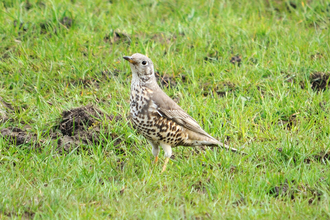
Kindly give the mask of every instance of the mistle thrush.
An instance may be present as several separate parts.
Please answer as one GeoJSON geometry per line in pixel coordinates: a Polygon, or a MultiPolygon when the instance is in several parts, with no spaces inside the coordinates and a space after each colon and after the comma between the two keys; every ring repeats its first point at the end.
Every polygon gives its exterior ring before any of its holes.
{"type": "Polygon", "coordinates": [[[220,146],[237,153],[237,149],[231,148],[215,139],[202,129],[196,121],[189,115],[162,90],[157,83],[154,71],[153,62],[147,57],[138,53],[136,53],[131,56],[123,56],[125,60],[129,61],[132,72],[131,90],[130,97],[130,113],[131,121],[135,129],[146,138],[152,147],[152,152],[155,157],[155,164],[157,161],[160,150],[159,146],[161,146],[165,152],[165,162],[163,166],[162,172],[165,171],[167,163],[172,154],[172,147],[181,146],[198,146],[202,145],[211,146],[220,146]]]}

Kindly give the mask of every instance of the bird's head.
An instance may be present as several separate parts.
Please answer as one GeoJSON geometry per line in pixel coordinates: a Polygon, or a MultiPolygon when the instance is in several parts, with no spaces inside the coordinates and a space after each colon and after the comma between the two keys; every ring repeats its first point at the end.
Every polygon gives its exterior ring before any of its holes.
{"type": "Polygon", "coordinates": [[[153,62],[147,56],[137,53],[136,53],[131,56],[124,56],[123,58],[128,61],[129,61],[133,76],[133,77],[137,77],[141,79],[144,82],[146,82],[150,80],[151,79],[155,78],[154,73],[154,69],[153,62]]]}

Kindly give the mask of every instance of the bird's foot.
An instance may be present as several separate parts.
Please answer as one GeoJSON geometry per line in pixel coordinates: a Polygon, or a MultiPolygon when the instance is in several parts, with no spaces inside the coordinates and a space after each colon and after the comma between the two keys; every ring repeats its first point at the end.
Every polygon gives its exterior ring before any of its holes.
{"type": "Polygon", "coordinates": [[[161,173],[163,173],[166,169],[167,163],[168,163],[170,158],[167,157],[165,160],[161,173]]]}
{"type": "Polygon", "coordinates": [[[152,163],[157,164],[158,160],[158,156],[156,156],[154,162],[152,163]]]}

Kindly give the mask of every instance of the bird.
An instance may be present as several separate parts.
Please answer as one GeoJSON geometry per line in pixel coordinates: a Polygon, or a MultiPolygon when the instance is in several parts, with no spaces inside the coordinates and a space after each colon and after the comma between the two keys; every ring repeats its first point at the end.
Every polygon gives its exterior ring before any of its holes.
{"type": "Polygon", "coordinates": [[[152,153],[155,157],[154,164],[157,163],[161,146],[165,153],[165,161],[161,172],[165,171],[170,158],[172,154],[172,147],[183,146],[219,146],[224,148],[233,152],[238,152],[238,150],[230,147],[222,143],[204,131],[194,118],[187,113],[160,88],[156,79],[153,63],[151,59],[144,55],[139,53],[122,57],[129,62],[132,73],[130,96],[130,119],[133,126],[137,131],[145,137],[152,147],[152,153]]]}

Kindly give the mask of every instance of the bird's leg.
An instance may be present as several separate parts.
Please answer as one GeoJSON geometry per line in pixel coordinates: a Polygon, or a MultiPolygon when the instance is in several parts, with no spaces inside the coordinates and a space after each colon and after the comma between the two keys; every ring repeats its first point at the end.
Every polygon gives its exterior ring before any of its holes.
{"type": "Polygon", "coordinates": [[[159,144],[162,146],[162,147],[165,153],[165,161],[161,172],[164,172],[166,169],[167,163],[168,163],[170,158],[172,154],[172,149],[170,145],[162,143],[159,144]]]}
{"type": "Polygon", "coordinates": [[[168,157],[166,157],[163,167],[161,173],[163,173],[166,169],[167,163],[168,163],[170,158],[168,157]]]}
{"type": "Polygon", "coordinates": [[[154,163],[155,164],[157,164],[158,160],[158,154],[155,158],[154,163]]]}
{"type": "Polygon", "coordinates": [[[157,164],[159,152],[160,152],[160,149],[158,144],[154,142],[148,140],[148,141],[152,146],[152,152],[155,157],[155,159],[153,163],[156,164],[157,164]]]}

